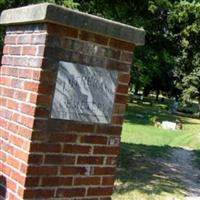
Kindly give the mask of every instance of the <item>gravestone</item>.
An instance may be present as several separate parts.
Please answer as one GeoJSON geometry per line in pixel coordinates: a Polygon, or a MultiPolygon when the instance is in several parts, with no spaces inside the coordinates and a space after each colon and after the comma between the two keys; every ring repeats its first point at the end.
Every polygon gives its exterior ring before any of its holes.
{"type": "Polygon", "coordinates": [[[134,47],[144,44],[144,30],[65,8],[51,4],[46,3],[2,11],[0,24],[6,26],[3,54],[0,71],[0,145],[0,176],[4,178],[4,183],[0,183],[0,189],[7,193],[0,193],[0,198],[20,200],[25,199],[47,199],[106,200],[111,199],[117,159],[124,114],[127,101],[128,86],[134,47]]]}

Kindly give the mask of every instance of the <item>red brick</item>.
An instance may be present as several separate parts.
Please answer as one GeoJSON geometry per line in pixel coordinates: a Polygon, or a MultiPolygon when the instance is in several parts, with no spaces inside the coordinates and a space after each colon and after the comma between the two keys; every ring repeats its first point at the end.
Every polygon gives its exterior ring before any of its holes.
{"type": "Polygon", "coordinates": [[[128,96],[117,94],[115,97],[115,103],[117,103],[126,104],[128,100],[128,96]]]}
{"type": "Polygon", "coordinates": [[[31,37],[31,44],[32,44],[36,45],[37,43],[37,45],[40,44],[42,45],[45,44],[46,40],[46,36],[47,38],[46,34],[42,33],[40,34],[32,34],[31,37]]]}
{"type": "MultiPolygon", "coordinates": [[[[2,162],[6,162],[6,154],[4,152],[0,152],[0,157],[2,162]]],[[[1,176],[0,178],[1,180],[1,176]]]]}
{"type": "Polygon", "coordinates": [[[43,162],[43,155],[39,154],[30,154],[29,156],[28,163],[31,164],[42,164],[43,162]]]}
{"type": "Polygon", "coordinates": [[[17,133],[22,136],[28,138],[26,139],[31,139],[32,134],[32,130],[29,129],[25,127],[19,126],[18,131],[17,133]]]}
{"type": "Polygon", "coordinates": [[[10,179],[7,179],[6,182],[6,187],[13,191],[14,193],[16,191],[16,187],[17,187],[16,183],[10,179]]]}
{"type": "Polygon", "coordinates": [[[18,131],[18,125],[15,124],[10,122],[10,124],[8,124],[8,130],[12,131],[13,132],[18,131]]]}
{"type": "Polygon", "coordinates": [[[72,184],[72,177],[59,177],[55,176],[53,177],[46,177],[42,178],[42,186],[60,186],[58,187],[63,186],[71,186],[72,184]]]}
{"type": "Polygon", "coordinates": [[[21,53],[21,47],[19,46],[10,46],[9,49],[9,54],[14,55],[20,55],[21,53]]]}
{"type": "Polygon", "coordinates": [[[82,40],[91,41],[92,43],[95,39],[95,34],[90,32],[85,31],[81,31],[79,35],[79,38],[82,40]]]}
{"type": "Polygon", "coordinates": [[[78,123],[74,123],[72,122],[68,125],[67,130],[73,132],[71,131],[78,132],[93,132],[94,130],[95,125],[94,127],[94,125],[86,124],[81,124],[80,122],[78,123]]]}
{"type": "Polygon", "coordinates": [[[119,151],[119,147],[114,147],[104,146],[106,147],[102,146],[104,147],[100,146],[102,147],[98,146],[100,147],[94,147],[94,154],[98,154],[113,155],[117,155],[119,151]]]}
{"type": "Polygon", "coordinates": [[[38,89],[38,93],[45,94],[52,94],[53,90],[53,86],[51,85],[44,84],[40,84],[38,89]]]}
{"type": "Polygon", "coordinates": [[[89,188],[87,192],[87,195],[90,196],[101,196],[112,195],[113,188],[111,187],[92,187],[94,188],[89,188]]]}
{"type": "Polygon", "coordinates": [[[33,128],[34,120],[34,118],[32,118],[25,116],[21,116],[21,120],[20,123],[29,128],[33,128]]]}
{"type": "Polygon", "coordinates": [[[115,167],[95,167],[94,170],[94,175],[114,175],[115,173],[115,167]]]}
{"type": "Polygon", "coordinates": [[[45,159],[44,164],[48,164],[61,165],[71,164],[75,164],[75,156],[65,155],[45,155],[45,159]]]}
{"type": "Polygon", "coordinates": [[[68,143],[73,143],[73,142],[75,143],[77,139],[77,136],[75,134],[61,133],[52,133],[54,134],[50,134],[49,139],[51,141],[57,142],[68,143]]]}
{"type": "Polygon", "coordinates": [[[33,46],[23,46],[22,53],[24,55],[32,55],[32,56],[36,55],[37,48],[33,46]]]}
{"type": "Polygon", "coordinates": [[[13,79],[11,81],[11,85],[14,89],[15,88],[23,89],[23,83],[24,81],[23,80],[13,79]]]}
{"type": "Polygon", "coordinates": [[[36,117],[44,117],[48,118],[49,114],[49,110],[46,108],[41,107],[37,107],[36,109],[35,107],[35,114],[34,112],[35,116],[36,117]]]}
{"type": "Polygon", "coordinates": [[[30,187],[37,186],[38,186],[39,182],[39,179],[41,178],[37,177],[27,177],[26,179],[25,186],[27,187],[32,186],[30,187]]]}
{"type": "Polygon", "coordinates": [[[113,116],[112,119],[112,124],[121,125],[123,124],[123,121],[124,117],[122,116],[113,116]]]}
{"type": "Polygon", "coordinates": [[[119,82],[126,83],[128,84],[130,80],[130,74],[126,73],[120,73],[119,76],[119,82]]]}
{"type": "Polygon", "coordinates": [[[61,146],[60,144],[48,143],[33,143],[32,142],[30,151],[33,152],[53,152],[57,153],[61,151],[61,146]]]}
{"type": "Polygon", "coordinates": [[[27,92],[19,91],[15,91],[15,98],[21,101],[26,101],[27,97],[27,92]]]}
{"type": "Polygon", "coordinates": [[[57,167],[53,166],[28,166],[27,173],[30,175],[44,176],[45,175],[56,175],[57,173],[57,169],[58,171],[57,167]]]}
{"type": "Polygon", "coordinates": [[[21,160],[24,160],[22,161],[27,162],[28,160],[28,153],[26,153],[23,151],[19,149],[15,149],[14,154],[14,156],[21,160]]]}
{"type": "Polygon", "coordinates": [[[54,35],[67,36],[75,38],[79,37],[78,36],[78,29],[73,28],[69,27],[66,27],[58,25],[53,24],[49,24],[48,27],[48,33],[54,35]]]}
{"type": "Polygon", "coordinates": [[[18,110],[18,106],[19,106],[18,102],[14,101],[10,99],[7,99],[7,107],[11,109],[18,110]]]}
{"type": "Polygon", "coordinates": [[[104,160],[104,157],[99,157],[95,156],[97,157],[93,156],[79,156],[77,162],[77,164],[82,164],[97,165],[102,165],[104,160]]]}
{"type": "Polygon", "coordinates": [[[38,46],[38,50],[36,56],[43,56],[45,51],[45,46],[38,46]]]}
{"type": "Polygon", "coordinates": [[[24,88],[25,90],[29,90],[35,92],[37,92],[39,87],[39,83],[31,82],[24,82],[24,88]]]}
{"type": "Polygon", "coordinates": [[[52,198],[54,195],[54,189],[26,189],[24,192],[24,198],[28,198],[39,199],[43,199],[52,198]]]}
{"type": "Polygon", "coordinates": [[[65,146],[64,144],[64,147],[63,152],[66,153],[82,154],[90,154],[91,152],[91,146],[75,145],[77,144],[73,145],[66,144],[65,146]]]}
{"type": "Polygon", "coordinates": [[[36,103],[37,101],[37,105],[39,105],[49,107],[51,102],[51,96],[37,95],[39,96],[35,95],[34,97],[34,94],[31,94],[30,101],[31,99],[31,103],[36,103]]]}
{"type": "Polygon", "coordinates": [[[32,106],[26,104],[22,104],[21,107],[21,112],[22,112],[28,115],[33,116],[34,116],[35,112],[35,110],[36,108],[32,106]]]}
{"type": "Polygon", "coordinates": [[[1,64],[4,65],[13,65],[13,59],[14,61],[13,57],[9,56],[4,56],[6,55],[2,56],[2,59],[1,64]]]}
{"type": "Polygon", "coordinates": [[[21,144],[22,145],[24,140],[20,138],[15,136],[16,135],[10,135],[9,140],[11,143],[17,145],[15,146],[20,146],[21,148],[21,144]]]}
{"type": "Polygon", "coordinates": [[[56,193],[56,197],[62,197],[60,198],[67,197],[77,197],[84,196],[85,194],[85,188],[70,188],[72,189],[68,188],[59,188],[56,193]]]}
{"type": "Polygon", "coordinates": [[[114,167],[117,163],[117,157],[107,157],[106,161],[106,165],[114,165],[114,167]]]}
{"type": "Polygon", "coordinates": [[[80,35],[79,36],[80,39],[82,40],[94,42],[102,45],[107,45],[108,43],[109,38],[101,35],[98,35],[94,33],[85,31],[81,31],[80,35]]]}
{"type": "Polygon", "coordinates": [[[20,78],[24,78],[29,79],[32,77],[32,70],[28,69],[20,69],[17,71],[19,71],[18,75],[20,78]]]}
{"type": "Polygon", "coordinates": [[[76,179],[75,177],[74,184],[75,185],[99,185],[100,183],[101,178],[99,177],[77,177],[76,179]]]}
{"type": "Polygon", "coordinates": [[[26,164],[22,163],[21,162],[20,171],[24,174],[28,173],[27,172],[27,170],[28,166],[26,164]]]}
{"type": "Polygon", "coordinates": [[[18,196],[23,197],[24,193],[24,188],[23,188],[18,185],[18,187],[17,192],[18,196]]]}
{"type": "Polygon", "coordinates": [[[12,171],[10,178],[11,176],[12,180],[14,180],[20,184],[20,185],[24,185],[25,183],[26,176],[24,175],[20,175],[22,174],[17,173],[14,171],[12,171]]]}
{"type": "Polygon", "coordinates": [[[10,35],[6,35],[4,41],[5,44],[16,44],[17,38],[17,36],[10,35]]]}
{"type": "Polygon", "coordinates": [[[120,49],[129,51],[133,51],[135,47],[135,45],[131,43],[119,40],[112,38],[110,40],[109,46],[111,47],[120,49]]]}
{"type": "Polygon", "coordinates": [[[2,90],[4,91],[2,92],[4,96],[10,97],[14,97],[14,91],[15,93],[14,89],[6,88],[2,90]]]}
{"type": "Polygon", "coordinates": [[[109,137],[108,144],[108,146],[117,146],[118,147],[120,143],[120,137],[118,136],[114,137],[109,137]]]}
{"type": "Polygon", "coordinates": [[[17,169],[19,169],[20,165],[20,162],[14,158],[10,156],[7,156],[6,161],[7,164],[17,169]]]}
{"type": "Polygon", "coordinates": [[[35,70],[31,72],[34,74],[32,76],[33,80],[38,80],[39,82],[41,75],[42,72],[38,70],[35,70]]]}
{"type": "MultiPolygon", "coordinates": [[[[41,68],[43,62],[43,58],[41,57],[27,57],[27,61],[26,66],[36,68],[41,68]]],[[[25,55],[23,58],[24,60],[25,55]]]]}
{"type": "Polygon", "coordinates": [[[130,70],[131,65],[114,60],[110,59],[107,61],[107,63],[106,67],[109,69],[113,70],[117,70],[121,72],[129,72],[130,70]]]}
{"type": "Polygon", "coordinates": [[[107,45],[108,43],[109,38],[101,35],[97,35],[96,33],[94,40],[94,42],[102,45],[107,45]]]}
{"type": "Polygon", "coordinates": [[[8,86],[11,86],[11,83],[12,79],[7,77],[1,77],[0,82],[0,84],[8,86]]]}
{"type": "Polygon", "coordinates": [[[61,170],[61,174],[66,175],[85,175],[87,173],[87,169],[85,167],[81,167],[71,166],[72,167],[65,166],[67,167],[62,167],[61,170]]]}
{"type": "Polygon", "coordinates": [[[80,139],[81,144],[82,143],[97,144],[107,144],[107,137],[102,136],[88,135],[84,135],[86,136],[82,136],[80,139]]]}
{"type": "Polygon", "coordinates": [[[17,39],[17,44],[31,44],[31,34],[26,34],[28,35],[19,35],[17,39]]]}
{"type": "Polygon", "coordinates": [[[20,200],[15,194],[8,192],[8,199],[11,200],[20,200]]]}
{"type": "Polygon", "coordinates": [[[3,49],[3,54],[6,55],[4,54],[9,54],[9,46],[4,46],[3,49]]]}
{"type": "Polygon", "coordinates": [[[121,52],[121,56],[120,60],[123,61],[127,62],[131,64],[133,59],[133,53],[131,52],[132,53],[123,51],[121,52]]]}
{"type": "Polygon", "coordinates": [[[31,140],[32,139],[36,144],[37,140],[39,142],[44,142],[49,141],[49,137],[50,133],[43,131],[38,131],[40,130],[36,131],[33,131],[32,136],[31,140]]]}
{"type": "Polygon", "coordinates": [[[128,93],[128,89],[129,87],[130,86],[126,85],[119,84],[116,91],[118,93],[122,93],[127,94],[128,93]]]}
{"type": "Polygon", "coordinates": [[[102,133],[112,135],[120,135],[121,133],[122,128],[117,126],[111,126],[107,125],[109,126],[105,125],[106,126],[102,125],[97,125],[96,132],[97,133],[102,133]]]}
{"type": "Polygon", "coordinates": [[[47,82],[51,83],[55,81],[56,77],[56,73],[52,71],[41,71],[40,74],[40,81],[43,82],[47,82]]]}
{"type": "MultiPolygon", "coordinates": [[[[26,102],[36,104],[37,100],[37,98],[42,97],[44,100],[45,98],[44,99],[45,96],[40,95],[32,93],[30,93],[29,96],[28,101],[26,102]]],[[[27,92],[26,91],[26,93],[27,93],[27,92]]]]}

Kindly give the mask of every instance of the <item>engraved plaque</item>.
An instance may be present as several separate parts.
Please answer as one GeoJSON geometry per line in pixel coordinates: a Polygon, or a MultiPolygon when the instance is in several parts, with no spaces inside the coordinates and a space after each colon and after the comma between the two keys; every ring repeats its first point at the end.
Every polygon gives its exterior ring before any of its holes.
{"type": "Polygon", "coordinates": [[[111,119],[115,93],[117,82],[118,72],[97,67],[86,66],[84,65],[67,62],[60,61],[58,71],[55,89],[52,106],[51,114],[51,118],[71,120],[89,122],[110,123],[111,119]]]}

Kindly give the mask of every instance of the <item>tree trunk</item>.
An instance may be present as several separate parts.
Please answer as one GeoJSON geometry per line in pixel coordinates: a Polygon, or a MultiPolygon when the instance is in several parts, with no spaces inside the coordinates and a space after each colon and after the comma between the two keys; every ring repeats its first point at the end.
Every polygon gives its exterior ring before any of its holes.
{"type": "Polygon", "coordinates": [[[158,101],[160,92],[160,90],[156,90],[156,101],[158,101]]]}

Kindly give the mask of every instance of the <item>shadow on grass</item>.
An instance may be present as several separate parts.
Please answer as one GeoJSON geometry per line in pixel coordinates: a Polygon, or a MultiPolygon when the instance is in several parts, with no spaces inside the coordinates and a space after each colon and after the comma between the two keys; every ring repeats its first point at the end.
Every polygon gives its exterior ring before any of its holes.
{"type": "Polygon", "coordinates": [[[198,150],[193,150],[194,154],[195,154],[195,158],[194,163],[196,167],[200,170],[200,149],[198,150]]]}
{"type": "MultiPolygon", "coordinates": [[[[164,192],[172,194],[179,192],[179,194],[184,195],[184,186],[179,182],[181,181],[169,175],[170,171],[166,172],[166,166],[163,170],[163,163],[155,160],[158,158],[167,158],[163,160],[167,160],[171,147],[167,146],[163,146],[161,147],[157,146],[153,146],[141,145],[135,144],[121,143],[120,152],[118,163],[117,174],[115,188],[115,193],[124,194],[130,191],[137,190],[144,194],[149,195],[149,194],[154,195],[158,195],[164,192]]],[[[170,163],[164,163],[165,166],[170,165],[170,163]]]]}

